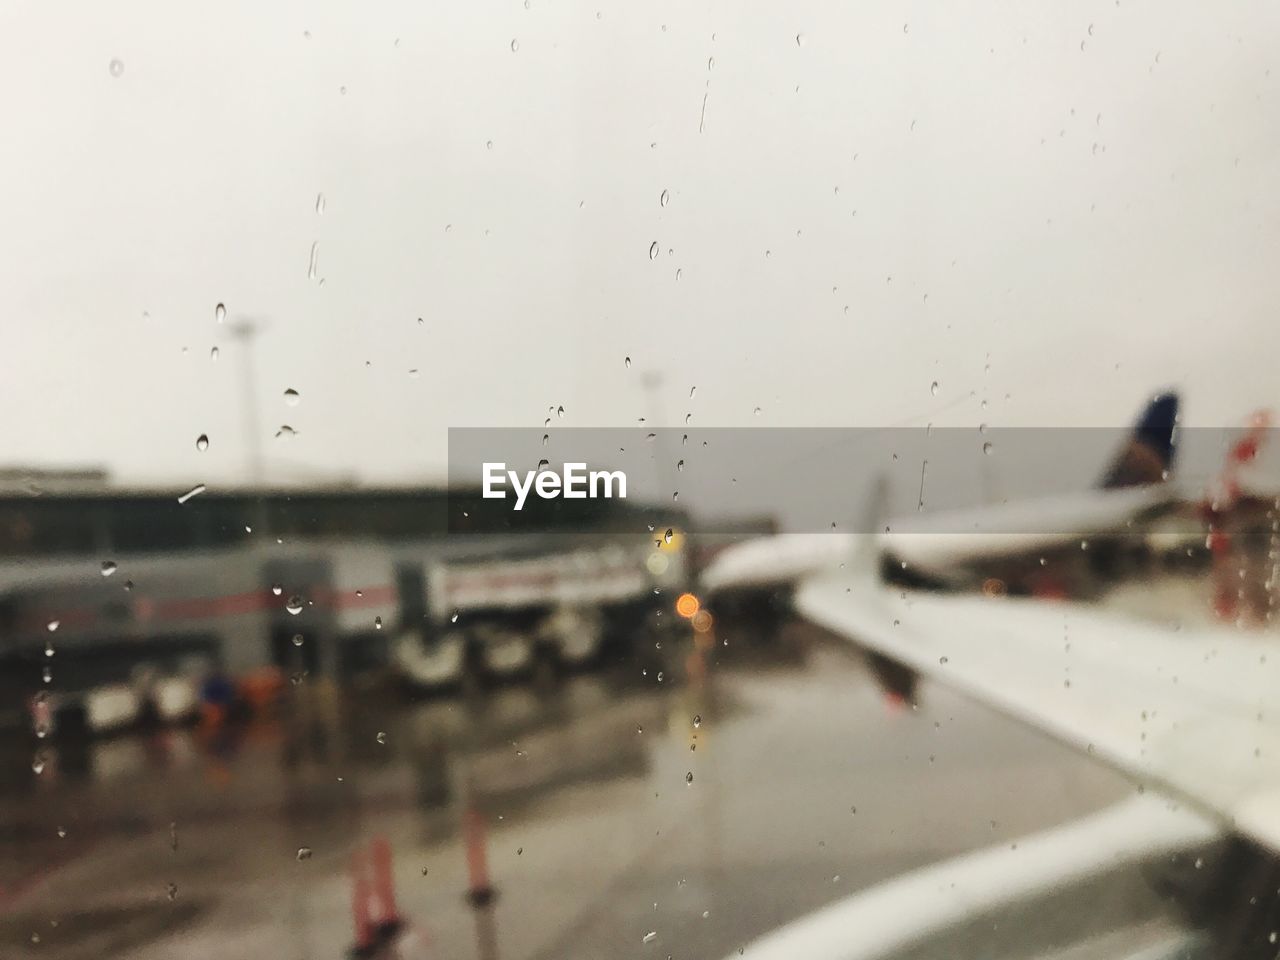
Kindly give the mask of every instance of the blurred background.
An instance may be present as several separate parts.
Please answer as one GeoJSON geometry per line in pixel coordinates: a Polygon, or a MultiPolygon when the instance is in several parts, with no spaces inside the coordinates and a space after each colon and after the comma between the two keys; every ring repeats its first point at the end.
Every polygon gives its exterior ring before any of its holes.
{"type": "MultiPolygon", "coordinates": [[[[846,641],[796,614],[784,571],[746,585],[709,572],[727,548],[780,533],[810,533],[827,571],[845,571],[884,518],[1088,487],[1154,394],[1178,391],[1179,485],[1141,520],[1032,579],[1001,567],[965,581],[985,593],[1081,598],[1153,623],[1269,630],[1276,583],[1275,485],[1236,482],[1268,440],[1279,332],[1270,315],[1280,205],[1273,172],[1280,131],[1274,59],[1280,12],[1260,2],[919,3],[613,4],[521,0],[476,4],[224,3],[194,10],[146,0],[71,9],[21,0],[0,11],[6,149],[0,151],[3,441],[0,445],[0,954],[27,957],[337,956],[392,920],[421,934],[404,956],[726,956],[776,926],[900,872],[1088,813],[1134,790],[1117,772],[923,678],[905,687],[846,641]],[[633,494],[624,500],[532,502],[516,524],[506,503],[480,496],[477,428],[505,428],[494,460],[563,453],[580,427],[631,451],[633,494]],[[921,464],[948,437],[965,437],[963,467],[921,464]],[[873,457],[814,427],[878,436],[873,457]],[[779,432],[720,454],[742,427],[779,432]],[[1019,460],[1002,429],[1040,437],[1019,460]]],[[[1149,891],[1124,900],[1128,925],[1166,911],[1149,891]]]]}

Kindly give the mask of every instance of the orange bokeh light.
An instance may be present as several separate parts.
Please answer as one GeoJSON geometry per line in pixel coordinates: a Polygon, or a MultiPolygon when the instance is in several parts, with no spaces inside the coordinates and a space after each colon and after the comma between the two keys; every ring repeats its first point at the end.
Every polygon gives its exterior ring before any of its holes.
{"type": "Polygon", "coordinates": [[[691,593],[684,593],[677,599],[675,607],[677,613],[681,616],[687,619],[694,617],[698,612],[700,608],[700,603],[697,597],[691,593]]]}

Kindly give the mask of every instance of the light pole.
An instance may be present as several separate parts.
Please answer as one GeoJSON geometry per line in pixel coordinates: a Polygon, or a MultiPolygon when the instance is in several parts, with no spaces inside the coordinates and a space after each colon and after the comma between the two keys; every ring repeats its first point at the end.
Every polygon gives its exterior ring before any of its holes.
{"type": "Polygon", "coordinates": [[[262,321],[239,315],[229,328],[230,335],[241,344],[244,429],[248,464],[248,482],[251,487],[260,490],[264,483],[264,465],[256,383],[256,373],[254,361],[253,338],[261,331],[262,321]]]}
{"type": "Polygon", "coordinates": [[[641,382],[646,392],[649,418],[652,430],[657,435],[654,454],[655,506],[661,507],[664,489],[664,477],[663,462],[667,454],[666,446],[664,442],[664,431],[667,426],[663,409],[660,389],[665,379],[661,372],[649,369],[642,374],[641,382]]]}

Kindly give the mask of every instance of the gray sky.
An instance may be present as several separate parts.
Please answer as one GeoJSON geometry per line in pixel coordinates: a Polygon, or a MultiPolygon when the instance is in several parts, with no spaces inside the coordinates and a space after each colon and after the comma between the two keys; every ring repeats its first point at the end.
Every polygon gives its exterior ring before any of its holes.
{"type": "Polygon", "coordinates": [[[5,148],[1,150],[5,460],[41,464],[106,463],[123,482],[234,484],[247,476],[242,356],[228,329],[236,316],[261,318],[256,357],[260,433],[270,482],[411,482],[443,475],[448,426],[540,426],[550,405],[566,408],[560,426],[623,426],[653,415],[641,373],[661,370],[664,419],[703,426],[1068,425],[1125,423],[1154,387],[1183,386],[1187,425],[1225,425],[1276,399],[1280,109],[1271,61],[1280,45],[1280,8],[1257,2],[735,3],[383,3],[51,4],[28,0],[0,10],[5,148]]]}

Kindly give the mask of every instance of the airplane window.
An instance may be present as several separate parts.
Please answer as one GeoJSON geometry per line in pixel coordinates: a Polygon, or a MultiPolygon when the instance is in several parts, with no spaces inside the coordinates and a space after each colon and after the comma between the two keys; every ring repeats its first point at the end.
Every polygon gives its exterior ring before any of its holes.
{"type": "Polygon", "coordinates": [[[1278,955],[1280,514],[1274,317],[1279,13],[1259,3],[836,3],[416,3],[190,6],[130,0],[104,7],[14,3],[0,13],[5,120],[0,481],[0,957],[142,960],[203,956],[730,959],[1272,957],[1278,955]]]}

